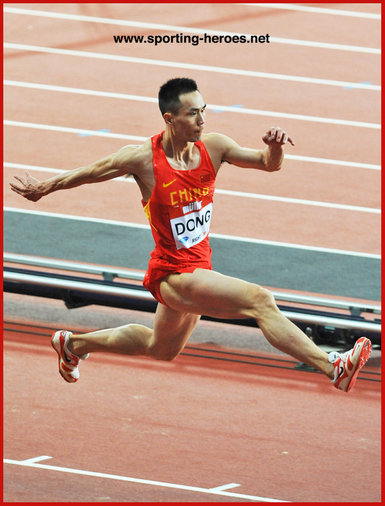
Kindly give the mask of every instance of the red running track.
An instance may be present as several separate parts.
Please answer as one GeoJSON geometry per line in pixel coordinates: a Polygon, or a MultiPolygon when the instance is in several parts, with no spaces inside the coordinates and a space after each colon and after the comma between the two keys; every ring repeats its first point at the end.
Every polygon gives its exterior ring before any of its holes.
{"type": "MultiPolygon", "coordinates": [[[[198,70],[177,69],[151,64],[120,62],[81,56],[49,54],[25,50],[6,49],[4,68],[7,80],[136,95],[155,98],[159,85],[177,73],[196,78],[207,103],[234,106],[236,111],[224,113],[209,109],[205,130],[225,133],[245,146],[264,147],[261,138],[267,128],[277,123],[294,137],[297,146],[287,146],[286,154],[341,161],[348,165],[298,161],[287,158],[282,171],[272,174],[244,170],[226,165],[218,172],[217,187],[221,189],[332,204],[328,207],[293,202],[289,203],[218,194],[211,232],[259,239],[374,254],[380,254],[380,171],[349,164],[380,165],[380,134],[379,129],[300,120],[292,118],[240,114],[243,107],[293,114],[375,123],[380,123],[380,91],[279,80],[198,70]],[[366,210],[339,209],[339,204],[366,208],[366,210]]],[[[4,38],[9,43],[64,49],[163,61],[192,63],[212,67],[222,67],[357,83],[364,82],[380,83],[380,55],[278,43],[263,46],[210,44],[188,45],[114,44],[112,35],[120,33],[149,34],[149,28],[30,16],[7,12],[4,38]]],[[[311,40],[376,48],[380,46],[379,20],[298,12],[230,4],[26,4],[16,4],[17,8],[52,11],[57,13],[183,26],[206,30],[227,30],[240,33],[268,32],[273,35],[291,39],[311,40]]],[[[148,137],[164,129],[164,124],[155,103],[15,87],[6,85],[5,120],[62,127],[97,130],[107,129],[114,133],[148,137]]],[[[34,129],[30,126],[5,125],[5,162],[34,165],[33,175],[44,180],[51,175],[35,169],[40,166],[67,170],[87,164],[134,141],[112,138],[80,137],[74,133],[34,129]]],[[[5,200],[7,207],[94,217],[137,223],[147,223],[140,202],[139,192],[134,185],[111,182],[52,195],[36,203],[27,202],[11,192],[7,183],[16,175],[22,175],[25,169],[5,167],[5,200]]],[[[355,4],[347,10],[377,12],[380,4],[355,4]]]]}
{"type": "Polygon", "coordinates": [[[77,384],[66,384],[58,374],[56,355],[49,345],[49,330],[24,327],[20,333],[5,331],[4,353],[5,363],[5,438],[4,457],[14,463],[5,463],[5,502],[52,502],[201,502],[260,501],[274,499],[295,502],[321,501],[330,502],[380,501],[380,383],[360,380],[349,395],[335,390],[321,374],[205,359],[184,355],[169,363],[114,355],[94,354],[81,366],[81,378],[77,384]],[[51,457],[31,465],[21,466],[20,462],[43,456],[51,457]],[[89,476],[87,472],[103,473],[98,476],[89,476]],[[221,494],[217,487],[223,487],[226,496],[221,494]]]}

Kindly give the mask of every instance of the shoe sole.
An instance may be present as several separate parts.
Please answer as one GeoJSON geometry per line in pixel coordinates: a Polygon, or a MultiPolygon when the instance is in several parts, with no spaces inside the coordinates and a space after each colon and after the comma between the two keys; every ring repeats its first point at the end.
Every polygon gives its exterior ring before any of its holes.
{"type": "Polygon", "coordinates": [[[371,352],[372,344],[370,340],[366,338],[365,337],[366,340],[363,345],[359,355],[358,362],[356,370],[352,376],[349,384],[347,388],[346,392],[349,392],[350,390],[354,385],[356,381],[359,372],[366,363],[370,356],[371,352]]]}
{"type": "Polygon", "coordinates": [[[58,362],[59,372],[60,374],[66,382],[72,383],[76,382],[79,378],[74,378],[70,376],[68,371],[68,376],[65,376],[62,370],[62,362],[65,366],[66,365],[61,356],[60,334],[61,331],[59,331],[54,333],[51,339],[51,345],[58,355],[58,362]],[[55,339],[58,333],[60,333],[58,337],[55,342],[55,339]]]}

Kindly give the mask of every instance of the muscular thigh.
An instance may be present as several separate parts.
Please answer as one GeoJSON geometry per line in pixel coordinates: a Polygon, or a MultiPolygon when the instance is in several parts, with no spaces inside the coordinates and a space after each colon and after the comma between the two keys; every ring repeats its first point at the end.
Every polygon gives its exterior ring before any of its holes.
{"type": "Polygon", "coordinates": [[[267,291],[257,285],[212,271],[203,269],[197,269],[192,273],[173,274],[161,282],[160,288],[162,296],[167,305],[173,309],[220,318],[247,318],[256,316],[255,309],[258,305],[258,298],[265,300],[267,291]]]}

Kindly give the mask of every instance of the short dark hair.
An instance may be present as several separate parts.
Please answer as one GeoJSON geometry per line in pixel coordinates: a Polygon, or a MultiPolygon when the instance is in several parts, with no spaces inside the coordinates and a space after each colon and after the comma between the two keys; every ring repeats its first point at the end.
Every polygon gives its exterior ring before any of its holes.
{"type": "Polygon", "coordinates": [[[198,91],[197,83],[193,79],[187,78],[173,78],[168,81],[161,86],[159,91],[158,98],[158,102],[159,106],[162,116],[167,112],[171,112],[175,115],[182,104],[179,99],[179,96],[185,93],[189,93],[191,92],[198,91]]]}

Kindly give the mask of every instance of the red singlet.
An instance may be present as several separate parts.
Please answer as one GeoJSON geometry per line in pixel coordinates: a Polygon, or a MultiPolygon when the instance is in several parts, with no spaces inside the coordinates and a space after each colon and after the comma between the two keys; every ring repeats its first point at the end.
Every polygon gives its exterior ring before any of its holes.
{"type": "Polygon", "coordinates": [[[208,236],[212,213],[212,206],[216,174],[211,160],[203,142],[199,141],[195,143],[200,152],[200,165],[194,170],[177,170],[172,168],[165,155],[162,144],[162,133],[152,137],[153,165],[156,184],[149,202],[142,201],[143,207],[150,224],[155,244],[155,248],[151,253],[148,270],[145,275],[143,284],[159,302],[165,304],[160,295],[160,283],[163,278],[171,273],[193,272],[198,267],[208,269],[212,269],[211,258],[211,249],[208,236]]]}

